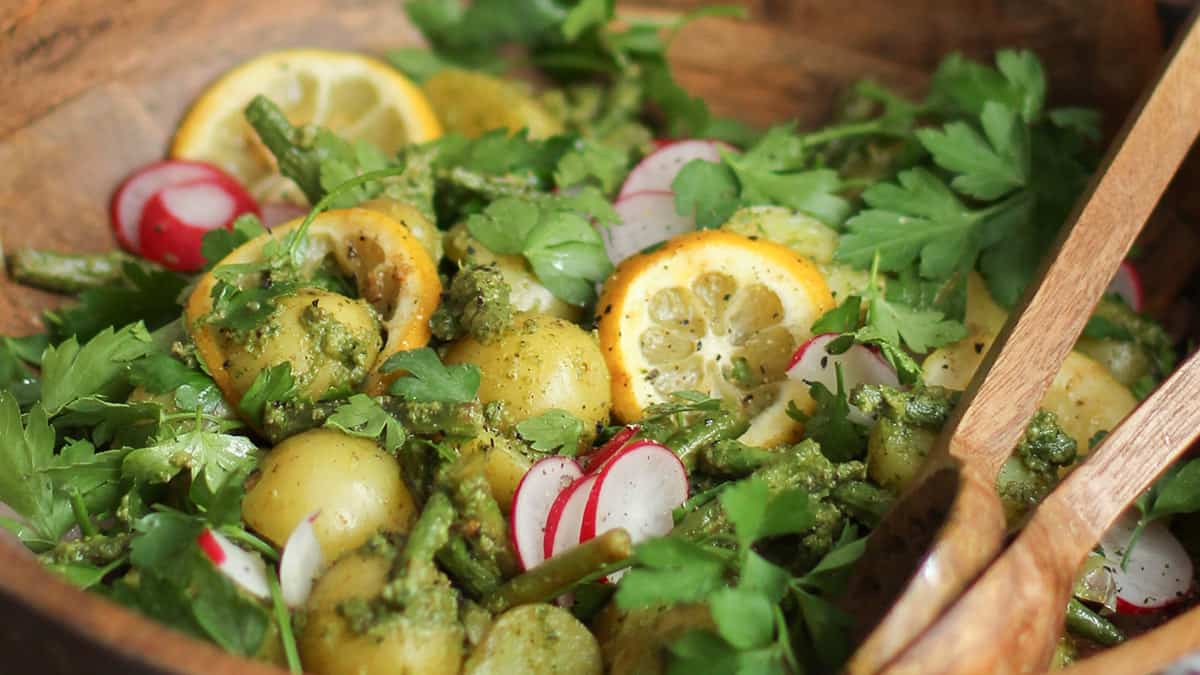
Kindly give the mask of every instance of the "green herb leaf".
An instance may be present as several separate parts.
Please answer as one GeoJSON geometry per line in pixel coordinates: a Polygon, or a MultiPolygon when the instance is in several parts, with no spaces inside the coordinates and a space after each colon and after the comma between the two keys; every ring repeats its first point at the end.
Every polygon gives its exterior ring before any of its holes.
{"type": "Polygon", "coordinates": [[[984,136],[964,121],[950,122],[940,129],[931,128],[921,129],[916,132],[917,137],[939,166],[957,174],[950,184],[959,192],[983,200],[994,200],[1028,184],[1030,153],[1026,126],[1012,109],[994,101],[988,101],[984,105],[980,118],[984,136]]]}
{"type": "Polygon", "coordinates": [[[297,394],[296,384],[292,375],[290,362],[286,361],[259,372],[254,381],[238,403],[238,407],[245,418],[260,426],[266,406],[273,403],[293,399],[297,394]]]}
{"type": "Polygon", "coordinates": [[[748,650],[766,646],[772,643],[775,637],[774,604],[763,594],[746,589],[736,588],[723,588],[712,593],[708,599],[713,619],[717,626],[718,634],[738,650],[748,650]]]}
{"type": "Polygon", "coordinates": [[[473,364],[457,364],[445,366],[432,349],[426,347],[397,353],[387,359],[381,370],[384,374],[402,370],[408,373],[395,380],[391,386],[391,393],[416,401],[466,402],[474,399],[478,390],[481,376],[479,368],[473,364]]]}
{"type": "Polygon", "coordinates": [[[679,171],[672,184],[677,212],[682,215],[694,217],[699,229],[710,229],[718,227],[728,220],[740,205],[740,188],[737,178],[732,169],[725,164],[695,159],[689,162],[679,171]]]}
{"type": "Polygon", "coordinates": [[[667,603],[682,603],[702,601],[710,593],[724,585],[725,559],[707,548],[680,537],[665,537],[650,540],[638,545],[635,552],[637,566],[626,573],[617,589],[616,600],[619,606],[625,609],[667,603]]]}
{"type": "Polygon", "coordinates": [[[151,329],[156,329],[179,318],[182,312],[178,300],[188,282],[181,275],[165,270],[151,271],[138,264],[128,263],[123,267],[124,285],[109,285],[87,290],[78,296],[78,304],[45,313],[45,321],[56,338],[74,337],[80,341],[88,340],[109,328],[141,322],[151,329]]]}
{"type": "Polygon", "coordinates": [[[540,415],[523,420],[516,425],[516,429],[521,438],[528,442],[534,450],[545,452],[553,452],[561,449],[561,455],[573,456],[577,453],[580,437],[585,427],[581,420],[567,412],[559,409],[552,409],[540,415]]]}
{"type": "Polygon", "coordinates": [[[136,323],[117,330],[106,328],[82,346],[72,337],[55,346],[47,348],[43,358],[41,408],[51,417],[74,401],[88,396],[110,394],[127,385],[125,377],[131,362],[150,353],[154,349],[144,324],[136,323]]]}
{"type": "Polygon", "coordinates": [[[0,516],[0,523],[30,545],[41,547],[52,546],[75,522],[67,499],[56,499],[51,480],[43,471],[54,462],[55,435],[48,423],[46,414],[40,406],[33,409],[23,425],[20,410],[14,397],[5,391],[0,391],[0,438],[5,439],[0,445],[0,500],[22,516],[22,521],[0,516]]]}
{"type": "Polygon", "coordinates": [[[255,445],[246,437],[200,431],[181,433],[155,445],[130,451],[125,457],[121,466],[123,474],[145,483],[165,483],[185,468],[196,478],[202,477],[210,491],[215,492],[223,485],[231,473],[256,465],[260,454],[255,445]]]}
{"type": "Polygon", "coordinates": [[[206,232],[203,236],[201,246],[201,253],[205,260],[205,269],[210,270],[235,249],[254,238],[268,231],[256,215],[249,213],[238,216],[234,221],[231,229],[218,228],[206,232]]]}
{"type": "Polygon", "coordinates": [[[851,409],[848,398],[848,392],[844,386],[841,364],[835,365],[837,392],[832,392],[820,382],[810,383],[810,395],[816,404],[813,413],[803,420],[805,437],[814,440],[819,444],[822,453],[833,462],[845,462],[861,457],[866,447],[867,429],[851,422],[848,416],[851,409]]]}
{"type": "Polygon", "coordinates": [[[131,547],[131,562],[138,572],[138,583],[118,582],[113,589],[114,599],[187,633],[210,640],[227,651],[244,656],[251,656],[257,653],[267,635],[270,619],[266,608],[234,586],[233,582],[216,569],[200,551],[196,539],[205,526],[202,520],[172,510],[147,515],[136,523],[136,534],[131,547]]]}
{"type": "Polygon", "coordinates": [[[854,331],[859,325],[861,318],[861,297],[857,295],[850,295],[838,306],[828,311],[813,324],[811,330],[814,335],[819,335],[827,333],[845,333],[854,331]]]}
{"type": "Polygon", "coordinates": [[[380,441],[387,450],[394,453],[404,444],[408,436],[407,431],[399,421],[380,406],[376,400],[364,394],[353,395],[333,413],[325,422],[325,426],[336,428],[350,435],[380,441]]]}
{"type": "Polygon", "coordinates": [[[606,193],[612,194],[628,174],[628,156],[622,149],[587,139],[577,139],[571,149],[558,160],[554,175],[555,184],[560,189],[575,187],[585,184],[593,184],[606,193]]]}

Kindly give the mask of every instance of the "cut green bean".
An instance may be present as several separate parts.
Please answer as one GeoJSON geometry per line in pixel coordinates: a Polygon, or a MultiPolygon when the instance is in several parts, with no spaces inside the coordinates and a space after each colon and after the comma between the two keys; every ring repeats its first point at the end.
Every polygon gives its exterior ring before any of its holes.
{"type": "Polygon", "coordinates": [[[484,606],[495,614],[519,605],[546,601],[556,597],[611,564],[623,561],[632,555],[632,543],[627,530],[618,528],[607,532],[559,554],[554,557],[510,580],[485,599],[484,606]]]}

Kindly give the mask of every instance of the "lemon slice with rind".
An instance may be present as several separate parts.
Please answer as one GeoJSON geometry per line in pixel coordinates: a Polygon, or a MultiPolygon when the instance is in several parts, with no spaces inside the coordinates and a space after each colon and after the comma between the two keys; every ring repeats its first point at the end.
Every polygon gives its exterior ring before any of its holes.
{"type": "Polygon", "coordinates": [[[649,405],[666,401],[673,392],[692,390],[720,398],[749,417],[751,424],[742,441],[765,447],[795,441],[803,428],[785,413],[789,402],[812,410],[806,387],[788,380],[785,372],[795,348],[811,336],[811,324],[834,304],[826,281],[813,263],[784,246],[723,231],[711,230],[680,235],[655,252],[634,256],[620,265],[605,287],[597,306],[601,345],[613,380],[614,415],[624,423],[637,420],[649,405]]]}
{"type": "Polygon", "coordinates": [[[312,49],[297,49],[267,53],[234,67],[209,87],[193,105],[179,126],[170,153],[173,157],[207,161],[218,165],[240,180],[260,202],[284,201],[305,204],[304,196],[296,186],[277,172],[273,156],[259,141],[256,134],[243,117],[243,109],[259,93],[277,103],[293,124],[319,124],[348,140],[366,140],[390,156],[406,144],[432,140],[441,135],[441,125],[420,88],[384,62],[357,53],[312,49]]]}

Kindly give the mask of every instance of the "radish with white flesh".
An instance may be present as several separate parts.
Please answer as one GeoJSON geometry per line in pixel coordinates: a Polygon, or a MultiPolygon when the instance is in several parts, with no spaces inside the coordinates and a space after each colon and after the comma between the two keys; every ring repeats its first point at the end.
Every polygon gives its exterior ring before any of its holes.
{"type": "Polygon", "coordinates": [[[583,474],[579,464],[571,458],[560,456],[551,456],[538,461],[524,474],[515,491],[512,504],[509,533],[511,544],[523,569],[527,570],[541,563],[545,558],[544,542],[551,509],[559,495],[583,474]]]}
{"type": "Polygon", "coordinates": [[[1101,539],[1100,544],[1116,585],[1118,613],[1147,613],[1180,601],[1191,591],[1193,575],[1193,563],[1183,546],[1161,521],[1154,521],[1145,527],[1130,551],[1123,569],[1122,562],[1137,523],[1137,517],[1128,512],[1112,526],[1101,539]]]}
{"type": "Polygon", "coordinates": [[[590,490],[583,514],[579,541],[583,542],[612,529],[625,528],[635,545],[650,538],[668,534],[674,526],[673,511],[688,499],[689,487],[686,469],[674,452],[665,446],[652,441],[639,441],[628,446],[617,456],[603,466],[590,490]]]}
{"type": "Polygon", "coordinates": [[[600,230],[608,257],[615,264],[649,247],[681,234],[695,230],[695,220],[691,217],[676,213],[674,194],[670,192],[651,191],[638,193],[618,199],[614,207],[622,221],[600,230]]]}
{"type": "MultiPolygon", "coordinates": [[[[820,382],[831,392],[837,393],[837,365],[841,366],[843,386],[847,392],[862,384],[876,384],[890,386],[899,386],[899,379],[893,367],[875,350],[865,345],[855,344],[841,354],[828,354],[828,346],[841,335],[833,333],[826,333],[813,337],[801,345],[794,354],[786,372],[789,378],[806,383],[820,382]]],[[[849,417],[853,422],[864,425],[870,425],[870,418],[852,405],[849,417]]]]}
{"type": "Polygon", "coordinates": [[[581,542],[580,534],[583,522],[584,511],[590,491],[599,474],[592,473],[579,478],[558,496],[551,508],[547,521],[543,546],[544,557],[548,559],[561,552],[577,545],[581,542]]]}
{"type": "Polygon", "coordinates": [[[1135,312],[1142,312],[1144,304],[1144,295],[1140,276],[1133,265],[1128,261],[1123,261],[1119,267],[1117,272],[1107,289],[1105,293],[1119,295],[1135,312]]]}
{"type": "Polygon", "coordinates": [[[260,598],[267,598],[270,594],[266,567],[261,558],[238,547],[219,533],[206,527],[197,537],[197,543],[208,559],[225,575],[246,591],[260,598]]]}
{"type": "Polygon", "coordinates": [[[599,470],[606,462],[618,453],[640,430],[640,425],[630,423],[617,432],[602,446],[582,458],[587,472],[593,472],[599,470]]]}
{"type": "Polygon", "coordinates": [[[187,184],[214,179],[224,174],[220,169],[207,163],[184,160],[168,160],[153,163],[144,167],[127,177],[114,194],[111,204],[111,215],[115,236],[122,247],[136,254],[141,254],[140,224],[146,204],[154,195],[166,186],[187,184]]]}
{"type": "Polygon", "coordinates": [[[237,216],[248,212],[258,214],[258,206],[249,193],[230,177],[219,177],[209,180],[164,187],[146,203],[139,228],[141,255],[177,271],[194,271],[200,269],[204,263],[201,247],[203,236],[213,229],[229,229],[237,216]]]}
{"type": "Polygon", "coordinates": [[[732,146],[716,141],[692,139],[668,143],[660,147],[643,158],[631,171],[619,191],[618,201],[637,193],[652,191],[671,191],[673,182],[683,166],[696,159],[712,162],[721,162],[721,150],[732,151],[732,146]]]}
{"type": "Polygon", "coordinates": [[[280,556],[279,575],[281,594],[288,607],[299,607],[305,604],[312,589],[314,581],[324,561],[319,541],[316,537],[313,525],[321,511],[317,511],[302,519],[286,540],[280,556]]]}

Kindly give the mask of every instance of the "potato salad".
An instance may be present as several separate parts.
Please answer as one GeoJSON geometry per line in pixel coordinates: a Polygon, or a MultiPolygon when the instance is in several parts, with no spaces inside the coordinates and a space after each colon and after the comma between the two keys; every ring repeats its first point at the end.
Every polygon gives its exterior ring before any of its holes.
{"type": "MultiPolygon", "coordinates": [[[[764,130],[718,115],[677,83],[664,53],[684,19],[616,19],[611,1],[408,0],[407,10],[429,45],[376,56],[308,48],[265,53],[237,66],[199,92],[163,160],[132,170],[112,195],[113,253],[6,250],[11,278],[78,299],[46,314],[43,334],[0,337],[0,535],[13,537],[63,579],[237,655],[316,675],[559,673],[836,673],[861,637],[840,598],[873,529],[913,478],[1089,178],[1103,149],[1094,111],[1054,105],[1036,53],[1002,49],[987,63],[947,54],[922,99],[908,99],[868,79],[847,88],[826,124],[807,130],[786,119],[764,130]]],[[[1175,367],[1176,342],[1147,314],[1134,263],[1124,264],[1003,469],[996,486],[1012,529],[1175,367]]],[[[1106,537],[1084,566],[1064,618],[1056,665],[1121,641],[1191,602],[1200,465],[1175,466],[1106,537]]]]}

